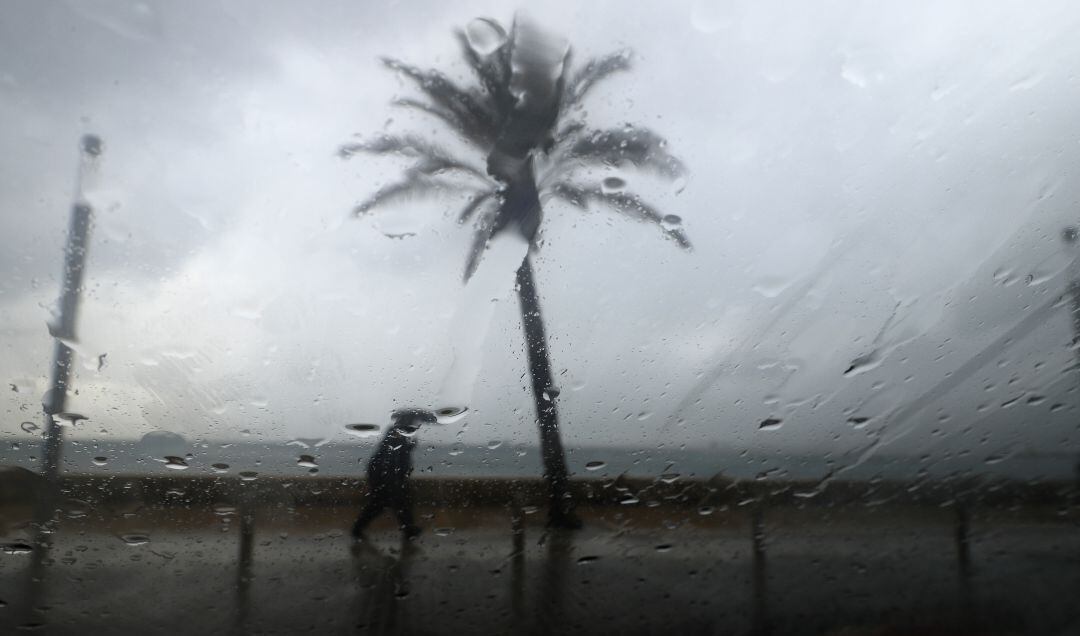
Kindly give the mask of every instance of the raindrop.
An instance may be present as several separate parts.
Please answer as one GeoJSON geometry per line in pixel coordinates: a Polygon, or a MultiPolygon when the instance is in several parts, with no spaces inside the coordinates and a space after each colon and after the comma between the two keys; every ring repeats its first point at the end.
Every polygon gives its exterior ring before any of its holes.
{"type": "Polygon", "coordinates": [[[144,545],[150,542],[150,538],[147,534],[139,533],[129,533],[127,534],[120,535],[120,539],[126,544],[130,546],[137,546],[144,545]]]}
{"type": "Polygon", "coordinates": [[[257,477],[258,473],[254,471],[241,471],[238,475],[242,481],[254,481],[257,477]]]}
{"type": "Polygon", "coordinates": [[[1045,400],[1045,396],[1039,395],[1032,395],[1027,399],[1026,403],[1029,405],[1037,405],[1043,403],[1045,400]]]}
{"type": "Polygon", "coordinates": [[[363,438],[375,436],[379,433],[380,428],[377,424],[357,423],[355,424],[349,424],[344,427],[347,434],[363,438]]]}
{"type": "Polygon", "coordinates": [[[594,471],[602,469],[606,466],[606,462],[596,460],[598,461],[590,461],[585,464],[585,469],[589,471],[594,471]]]}
{"type": "Polygon", "coordinates": [[[299,456],[297,463],[298,466],[306,468],[317,468],[317,464],[315,460],[314,456],[305,454],[299,456]]]}
{"type": "Polygon", "coordinates": [[[634,505],[640,503],[640,499],[632,495],[628,495],[620,501],[620,504],[625,505],[634,505]]]}
{"type": "Polygon", "coordinates": [[[229,465],[226,463],[215,463],[210,466],[215,472],[222,473],[229,471],[229,465]]]}
{"type": "Polygon", "coordinates": [[[102,466],[107,464],[108,458],[104,456],[98,456],[93,458],[92,463],[97,466],[102,466]]]}
{"type": "Polygon", "coordinates": [[[28,554],[32,552],[33,548],[30,544],[24,543],[9,543],[3,545],[3,552],[6,554],[16,555],[21,554],[28,554]]]}
{"type": "Polygon", "coordinates": [[[661,221],[661,224],[664,229],[670,231],[677,229],[682,225],[682,218],[677,215],[670,214],[664,216],[661,221]]]}
{"type": "Polygon", "coordinates": [[[501,446],[503,442],[500,440],[492,440],[487,443],[487,448],[491,450],[495,450],[501,446]]]}
{"type": "Polygon", "coordinates": [[[784,292],[790,286],[793,281],[792,279],[777,277],[765,277],[758,281],[750,289],[766,298],[775,298],[784,292]]]}
{"type": "Polygon", "coordinates": [[[468,407],[462,406],[449,406],[435,410],[438,424],[451,424],[455,423],[464,417],[469,411],[468,407]]]}
{"type": "Polygon", "coordinates": [[[660,475],[659,480],[664,483],[671,484],[677,481],[681,476],[677,473],[665,473],[660,475]]]}
{"type": "Polygon", "coordinates": [[[184,458],[177,456],[166,456],[164,460],[166,468],[177,470],[184,470],[188,468],[188,465],[184,458]]]}
{"type": "Polygon", "coordinates": [[[672,544],[661,544],[654,547],[657,552],[666,552],[672,550],[672,544]]]}
{"type": "Polygon", "coordinates": [[[36,433],[40,428],[35,422],[26,421],[21,423],[21,428],[25,433],[32,434],[36,433]]]}
{"type": "Polygon", "coordinates": [[[78,413],[66,412],[56,413],[56,417],[61,420],[67,422],[71,425],[77,424],[80,421],[89,419],[88,417],[78,413]]]}
{"type": "Polygon", "coordinates": [[[783,421],[778,418],[768,418],[759,423],[759,430],[769,431],[772,430],[777,430],[781,428],[783,421]]]}
{"type": "Polygon", "coordinates": [[[577,559],[577,563],[581,565],[593,563],[599,560],[599,556],[591,555],[585,555],[587,556],[582,556],[577,559]]]}
{"type": "Polygon", "coordinates": [[[846,377],[850,377],[875,369],[883,362],[883,358],[876,349],[868,354],[856,358],[851,362],[849,367],[842,373],[846,377]]]}
{"type": "Polygon", "coordinates": [[[444,537],[451,535],[454,531],[454,527],[440,527],[434,529],[434,535],[444,537]]]}
{"type": "Polygon", "coordinates": [[[852,425],[854,429],[858,430],[859,429],[865,428],[870,418],[862,416],[855,416],[848,418],[847,422],[852,425]]]}
{"type": "Polygon", "coordinates": [[[291,445],[298,446],[305,449],[310,448],[317,448],[329,442],[329,438],[296,438],[286,443],[286,445],[291,445]]]}
{"type": "Polygon", "coordinates": [[[483,18],[476,18],[469,22],[465,30],[466,38],[470,47],[479,55],[489,55],[501,47],[507,40],[507,34],[500,25],[491,19],[483,18]]]}
{"type": "Polygon", "coordinates": [[[714,508],[711,506],[703,506],[698,509],[698,514],[702,516],[706,516],[710,515],[714,513],[714,508]]]}
{"type": "Polygon", "coordinates": [[[608,194],[623,190],[626,186],[626,181],[622,178],[611,176],[602,180],[601,189],[603,193],[608,194]]]}

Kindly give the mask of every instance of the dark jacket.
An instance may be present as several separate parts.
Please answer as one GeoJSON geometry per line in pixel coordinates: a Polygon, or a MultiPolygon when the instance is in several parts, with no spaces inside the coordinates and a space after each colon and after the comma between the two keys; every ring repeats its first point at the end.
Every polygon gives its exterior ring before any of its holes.
{"type": "Polygon", "coordinates": [[[374,454],[368,462],[367,471],[369,482],[373,485],[403,485],[413,470],[411,454],[416,445],[416,441],[414,437],[405,434],[396,427],[389,430],[380,442],[374,454]]]}

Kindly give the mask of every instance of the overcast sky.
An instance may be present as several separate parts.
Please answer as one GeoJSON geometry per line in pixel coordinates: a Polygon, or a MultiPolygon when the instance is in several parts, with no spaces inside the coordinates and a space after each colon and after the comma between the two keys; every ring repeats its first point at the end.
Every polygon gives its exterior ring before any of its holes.
{"type": "MultiPolygon", "coordinates": [[[[571,40],[576,61],[631,46],[636,67],[594,91],[585,110],[598,128],[636,122],[663,134],[691,172],[683,190],[627,172],[626,181],[663,211],[681,216],[696,250],[684,253],[657,230],[598,210],[586,214],[553,201],[547,205],[537,271],[568,445],[714,446],[827,454],[853,462],[868,453],[1076,453],[1080,448],[1077,384],[1067,307],[1060,304],[1075,256],[1059,238],[1061,228],[1080,219],[1080,10],[1074,2],[921,2],[884,5],[849,2],[553,2],[527,7],[532,19],[571,40]],[[871,363],[845,376],[858,358],[871,363]]],[[[133,437],[161,429],[198,439],[344,437],[347,422],[384,422],[390,409],[405,404],[438,405],[455,343],[468,340],[453,319],[468,296],[460,278],[471,236],[449,216],[462,199],[450,196],[412,203],[352,221],[348,210],[400,171],[401,164],[380,157],[339,161],[334,150],[353,135],[409,130],[447,140],[436,123],[388,105],[412,89],[377,62],[385,54],[469,80],[451,33],[478,15],[510,22],[515,7],[502,2],[167,3],[4,0],[0,26],[0,371],[4,379],[2,435],[21,435],[20,421],[37,420],[51,345],[45,325],[55,298],[80,134],[93,131],[106,142],[99,173],[85,188],[96,214],[79,330],[80,365],[70,408],[87,416],[75,437],[133,437]]],[[[430,441],[530,441],[536,438],[515,297],[507,276],[482,345],[482,365],[466,419],[425,434],[430,441]]]]}

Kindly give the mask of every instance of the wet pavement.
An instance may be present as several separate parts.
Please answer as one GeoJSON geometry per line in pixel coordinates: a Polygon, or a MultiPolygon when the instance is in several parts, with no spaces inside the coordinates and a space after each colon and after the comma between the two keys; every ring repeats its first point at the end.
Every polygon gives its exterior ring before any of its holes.
{"type": "Polygon", "coordinates": [[[1080,634],[1080,612],[1073,599],[1080,590],[1080,527],[1076,510],[962,511],[949,508],[754,509],[749,506],[702,514],[693,508],[604,507],[583,511],[586,528],[576,532],[545,532],[542,511],[521,516],[516,524],[508,507],[473,510],[420,509],[426,533],[415,542],[402,544],[388,516],[375,523],[366,542],[356,547],[346,533],[356,508],[338,507],[240,509],[222,504],[214,508],[143,508],[70,511],[51,536],[51,549],[32,548],[26,511],[6,508],[0,559],[0,633],[95,634],[515,634],[1080,634]]]}

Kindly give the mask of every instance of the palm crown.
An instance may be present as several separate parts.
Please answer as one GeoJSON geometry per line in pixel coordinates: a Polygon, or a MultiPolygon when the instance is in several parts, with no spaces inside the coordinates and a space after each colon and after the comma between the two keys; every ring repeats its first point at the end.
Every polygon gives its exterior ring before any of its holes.
{"type": "Polygon", "coordinates": [[[338,152],[343,159],[360,153],[401,155],[414,161],[400,180],[384,186],[353,209],[357,216],[408,197],[434,194],[451,188],[468,191],[468,200],[458,214],[459,224],[474,220],[475,231],[464,274],[468,281],[489,241],[495,234],[513,227],[534,245],[542,214],[538,198],[557,197],[585,211],[592,202],[633,219],[655,224],[682,248],[691,248],[677,216],[663,214],[626,188],[625,180],[615,176],[602,177],[604,168],[630,167],[674,180],[684,174],[684,164],[666,151],[666,140],[646,128],[628,125],[607,129],[593,129],[583,120],[582,103],[599,82],[630,67],[631,56],[627,50],[596,58],[570,73],[570,48],[518,18],[508,32],[494,20],[479,18],[455,34],[476,82],[462,87],[439,71],[420,69],[391,58],[383,58],[384,65],[411,81],[425,99],[399,98],[394,104],[426,113],[444,122],[487,161],[455,156],[436,144],[413,135],[385,135],[344,144],[338,152]],[[515,197],[538,204],[513,205],[515,197]]]}

